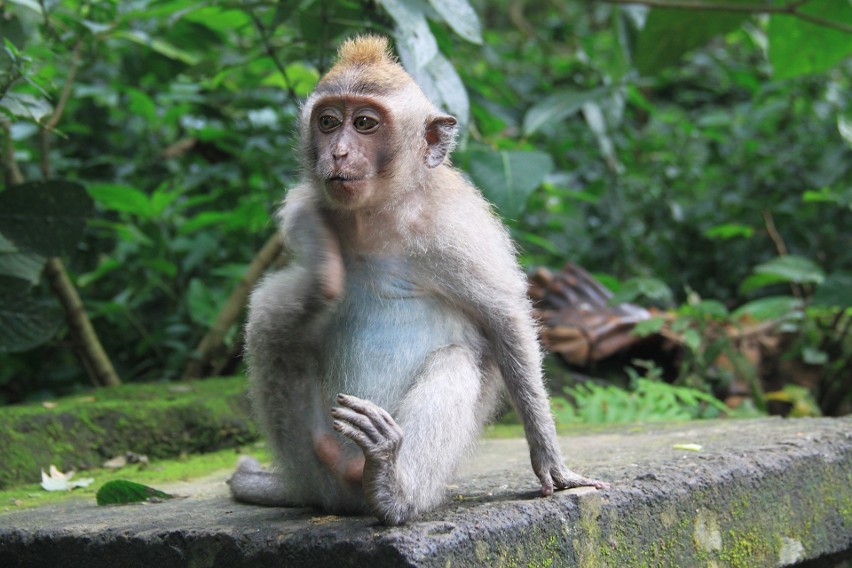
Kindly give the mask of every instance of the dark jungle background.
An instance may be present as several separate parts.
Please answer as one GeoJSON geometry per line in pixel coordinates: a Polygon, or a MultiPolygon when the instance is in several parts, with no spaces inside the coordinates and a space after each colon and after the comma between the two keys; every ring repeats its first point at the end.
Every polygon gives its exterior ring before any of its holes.
{"type": "Polygon", "coordinates": [[[240,372],[241,325],[246,291],[278,255],[270,213],[299,175],[294,135],[300,103],[330,64],[341,40],[361,32],[390,34],[403,63],[439,105],[460,118],[463,135],[453,160],[483,191],[512,230],[525,268],[558,271],[568,260],[583,267],[615,294],[613,300],[655,309],[631,334],[663,334],[677,355],[617,359],[572,368],[553,357],[547,362],[560,420],[604,421],[750,414],[842,414],[852,410],[852,16],[849,0],[723,1],[704,8],[678,1],[381,0],[377,1],[9,0],[0,3],[0,144],[4,180],[0,196],[0,404],[45,399],[120,382],[173,381],[240,372]]]}

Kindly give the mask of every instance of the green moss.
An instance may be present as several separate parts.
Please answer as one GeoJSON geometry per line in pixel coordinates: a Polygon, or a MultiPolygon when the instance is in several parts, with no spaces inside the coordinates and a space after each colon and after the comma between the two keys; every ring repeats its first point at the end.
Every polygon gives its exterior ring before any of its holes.
{"type": "Polygon", "coordinates": [[[733,568],[748,568],[758,565],[768,565],[770,558],[773,558],[777,549],[770,541],[775,540],[771,537],[767,537],[765,531],[755,530],[737,531],[731,530],[727,531],[727,538],[723,540],[723,548],[719,556],[722,561],[733,568]]]}
{"type": "MultiPolygon", "coordinates": [[[[35,506],[71,499],[93,499],[98,489],[106,482],[118,479],[127,479],[158,488],[165,484],[196,479],[220,472],[230,472],[234,468],[239,454],[233,448],[215,452],[171,459],[155,460],[145,468],[133,465],[118,470],[96,469],[76,473],[77,477],[91,477],[95,481],[88,487],[76,489],[70,492],[48,492],[42,489],[39,484],[29,484],[6,490],[0,491],[0,512],[35,506]]],[[[269,462],[269,454],[265,450],[253,448],[250,454],[264,462],[269,462]]]]}
{"type": "Polygon", "coordinates": [[[208,452],[222,448],[241,446],[257,439],[257,431],[249,417],[243,377],[211,379],[178,385],[159,384],[129,385],[96,390],[91,396],[78,396],[57,400],[49,405],[33,404],[0,408],[0,452],[6,459],[0,461],[0,488],[39,480],[39,470],[52,464],[63,470],[94,468],[106,460],[129,451],[147,455],[153,459],[179,456],[184,453],[208,452]]]}

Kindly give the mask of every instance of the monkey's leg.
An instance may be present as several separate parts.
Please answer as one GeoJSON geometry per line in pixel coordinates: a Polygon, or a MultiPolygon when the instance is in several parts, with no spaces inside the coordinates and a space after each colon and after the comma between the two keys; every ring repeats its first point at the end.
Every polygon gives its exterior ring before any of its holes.
{"type": "Polygon", "coordinates": [[[258,461],[248,456],[242,456],[238,459],[236,471],[228,481],[233,497],[238,501],[268,506],[282,506],[293,505],[292,501],[287,499],[288,488],[284,482],[278,475],[263,469],[258,461]]]}
{"type": "Polygon", "coordinates": [[[334,428],[351,439],[362,448],[365,458],[363,481],[365,495],[373,513],[388,525],[399,525],[443,502],[447,484],[456,470],[459,462],[476,437],[481,426],[477,416],[481,388],[480,375],[475,355],[467,348],[453,345],[432,352],[421,367],[414,385],[401,402],[396,420],[386,411],[369,401],[342,394],[337,398],[341,406],[333,409],[334,428]]]}

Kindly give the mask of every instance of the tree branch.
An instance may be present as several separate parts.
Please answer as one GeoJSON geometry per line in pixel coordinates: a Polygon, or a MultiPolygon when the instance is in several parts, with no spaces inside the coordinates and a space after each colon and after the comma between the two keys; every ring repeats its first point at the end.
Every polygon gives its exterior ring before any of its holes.
{"type": "Polygon", "coordinates": [[[68,277],[61,259],[55,257],[48,260],[45,266],[44,273],[54,291],[59,298],[65,312],[68,324],[71,330],[71,334],[83,360],[83,365],[97,386],[115,386],[121,383],[109,358],[106,354],[86,313],[79,295],[75,287],[68,277]]]}
{"type": "Polygon", "coordinates": [[[195,349],[184,371],[182,379],[187,380],[203,377],[210,370],[212,360],[222,349],[226,333],[237,320],[245,305],[248,297],[253,286],[263,273],[281,253],[282,247],[280,236],[276,231],[267,241],[254,258],[239,281],[235,286],[207,333],[195,349]]]}
{"type": "Polygon", "coordinates": [[[14,152],[14,145],[11,132],[11,128],[8,119],[0,119],[0,126],[4,133],[4,144],[2,160],[5,172],[5,183],[7,186],[19,184],[24,182],[24,178],[20,169],[15,159],[14,152]]]}
{"type": "Polygon", "coordinates": [[[606,3],[620,5],[639,5],[656,8],[732,12],[739,12],[756,14],[787,15],[801,19],[817,25],[852,34],[852,25],[833,21],[801,11],[800,8],[811,0],[797,0],[781,4],[735,4],[727,2],[705,2],[698,0],[601,0],[606,3]]]}
{"type": "MultiPolygon", "coordinates": [[[[73,340],[85,371],[97,386],[113,386],[122,384],[93,327],[76,288],[68,276],[61,258],[54,257],[47,260],[44,270],[45,276],[62,304],[73,340]]],[[[58,100],[50,119],[42,126],[41,135],[42,151],[41,168],[43,177],[46,181],[51,176],[49,155],[50,145],[50,134],[55,129],[63,115],[72,90],[74,81],[80,65],[80,52],[83,40],[78,40],[72,52],[72,59],[70,68],[58,100]]]]}
{"type": "Polygon", "coordinates": [[[71,57],[71,65],[65,83],[61,92],[53,113],[48,121],[44,126],[47,130],[53,130],[60,121],[69,100],[75,79],[81,63],[80,56],[82,45],[82,40],[78,40],[72,51],[71,57]]]}
{"type": "Polygon", "coordinates": [[[51,133],[57,126],[63,115],[72,91],[73,86],[80,63],[80,52],[82,44],[82,40],[78,40],[72,51],[72,58],[70,68],[58,100],[53,112],[47,122],[43,124],[40,134],[41,148],[41,163],[40,165],[43,179],[47,180],[50,176],[50,157],[51,133]]]}
{"type": "Polygon", "coordinates": [[[270,40],[271,34],[261,20],[252,9],[248,9],[247,12],[254,24],[258,32],[266,54],[271,60],[282,76],[285,84],[288,95],[291,100],[298,108],[300,104],[300,100],[293,87],[287,74],[285,67],[279,58],[270,40]]]}
{"type": "MultiPolygon", "coordinates": [[[[774,243],[779,256],[787,256],[789,253],[783,238],[777,229],[772,214],[767,210],[763,210],[762,213],[767,233],[770,238],[774,243]]],[[[803,299],[804,295],[801,287],[796,282],[790,282],[791,291],[796,298],[800,300],[803,299]]]]}

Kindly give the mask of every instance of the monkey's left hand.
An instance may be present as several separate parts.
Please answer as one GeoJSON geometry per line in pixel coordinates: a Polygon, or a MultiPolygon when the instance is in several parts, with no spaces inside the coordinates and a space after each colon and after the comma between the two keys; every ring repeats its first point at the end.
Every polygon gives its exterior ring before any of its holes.
{"type": "Polygon", "coordinates": [[[608,483],[584,477],[570,470],[562,463],[561,459],[558,455],[551,459],[533,457],[533,468],[535,473],[540,480],[541,484],[541,491],[543,496],[549,496],[553,494],[554,490],[562,490],[577,487],[590,486],[599,489],[604,489],[609,487],[608,483]]]}
{"type": "Polygon", "coordinates": [[[365,471],[370,467],[374,468],[380,464],[392,465],[395,461],[403,439],[403,433],[400,427],[387,411],[372,402],[349,395],[339,394],[336,401],[342,406],[332,408],[331,413],[334,419],[333,428],[348,437],[363,450],[366,462],[365,471]]]}

